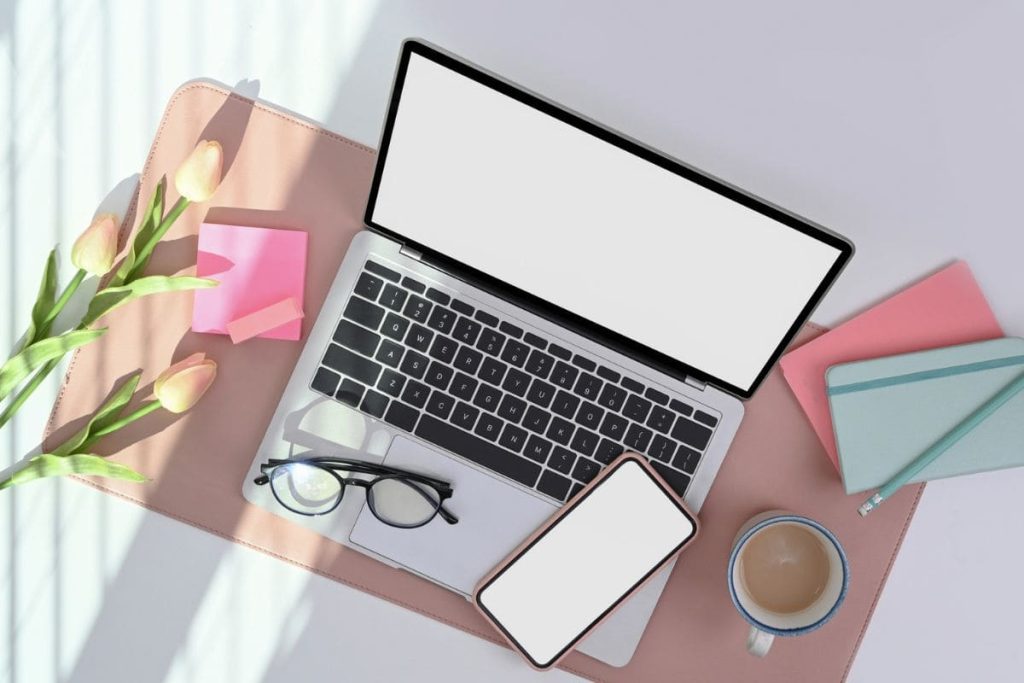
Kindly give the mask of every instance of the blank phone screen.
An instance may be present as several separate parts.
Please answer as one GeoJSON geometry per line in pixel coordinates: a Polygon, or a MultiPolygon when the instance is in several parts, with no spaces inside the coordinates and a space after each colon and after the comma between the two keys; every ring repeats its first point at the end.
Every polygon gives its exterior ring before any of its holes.
{"type": "Polygon", "coordinates": [[[561,518],[538,537],[477,593],[477,603],[538,667],[544,668],[554,662],[694,534],[696,526],[676,501],[667,494],[635,460],[626,460],[561,518]]]}

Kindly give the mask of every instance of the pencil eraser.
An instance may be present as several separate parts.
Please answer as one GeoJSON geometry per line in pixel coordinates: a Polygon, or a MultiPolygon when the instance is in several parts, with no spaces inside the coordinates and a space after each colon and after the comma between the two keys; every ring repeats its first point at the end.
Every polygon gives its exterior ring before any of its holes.
{"type": "Polygon", "coordinates": [[[302,318],[304,314],[294,298],[288,298],[235,320],[230,321],[226,326],[232,342],[236,344],[302,318]]]}

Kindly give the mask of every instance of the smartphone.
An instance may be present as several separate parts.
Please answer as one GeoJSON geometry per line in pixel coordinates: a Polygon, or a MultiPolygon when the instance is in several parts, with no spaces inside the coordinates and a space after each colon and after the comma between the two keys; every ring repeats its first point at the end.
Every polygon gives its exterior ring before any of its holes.
{"type": "Polygon", "coordinates": [[[544,670],[555,666],[581,640],[688,544],[698,534],[698,521],[641,455],[623,454],[480,582],[474,594],[474,604],[535,669],[544,670]]]}

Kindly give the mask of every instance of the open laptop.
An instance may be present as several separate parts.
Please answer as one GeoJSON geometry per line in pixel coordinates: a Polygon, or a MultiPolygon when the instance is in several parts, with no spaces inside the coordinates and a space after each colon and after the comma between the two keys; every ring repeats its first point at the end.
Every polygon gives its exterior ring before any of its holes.
{"type": "MultiPolygon", "coordinates": [[[[419,41],[403,45],[362,231],[352,242],[246,478],[244,493],[248,500],[381,560],[469,596],[479,579],[623,450],[642,452],[693,510],[700,510],[741,420],[743,406],[849,259],[853,247],[840,237],[419,41]],[[461,521],[453,526],[437,518],[420,529],[396,529],[376,520],[355,491],[332,514],[308,518],[285,511],[267,489],[252,484],[264,460],[313,454],[363,458],[437,477],[453,484],[454,496],[445,504],[461,521]]],[[[578,649],[615,666],[629,662],[669,575],[668,568],[590,636],[578,649]]]]}

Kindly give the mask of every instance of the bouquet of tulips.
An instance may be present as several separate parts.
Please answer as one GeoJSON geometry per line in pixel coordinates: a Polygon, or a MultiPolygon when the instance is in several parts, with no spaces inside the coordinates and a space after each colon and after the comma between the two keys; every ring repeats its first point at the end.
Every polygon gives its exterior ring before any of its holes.
{"type": "MultiPolygon", "coordinates": [[[[93,326],[104,314],[139,298],[166,292],[214,287],[218,282],[193,276],[144,275],[154,248],[190,204],[208,201],[220,184],[223,165],[223,150],[217,142],[200,141],[173,177],[180,198],[165,212],[166,179],[161,179],[145,211],[139,228],[117,267],[119,220],[112,214],[99,215],[76,241],[71,251],[71,262],[78,270],[58,295],[56,248],[49,254],[27,331],[0,369],[0,402],[9,401],[0,414],[1,430],[68,352],[100,338],[107,330],[93,326]],[[88,274],[101,278],[101,284],[76,324],[63,332],[54,332],[53,325],[88,274]]],[[[136,390],[142,371],[133,374],[100,406],[85,426],[63,444],[27,460],[6,478],[0,479],[0,489],[44,477],[83,473],[144,482],[143,475],[91,452],[91,447],[102,437],[160,408],[176,413],[187,411],[203,394],[216,376],[216,364],[199,353],[166,369],[154,383],[154,398],[127,415],[121,415],[136,390]]]]}

